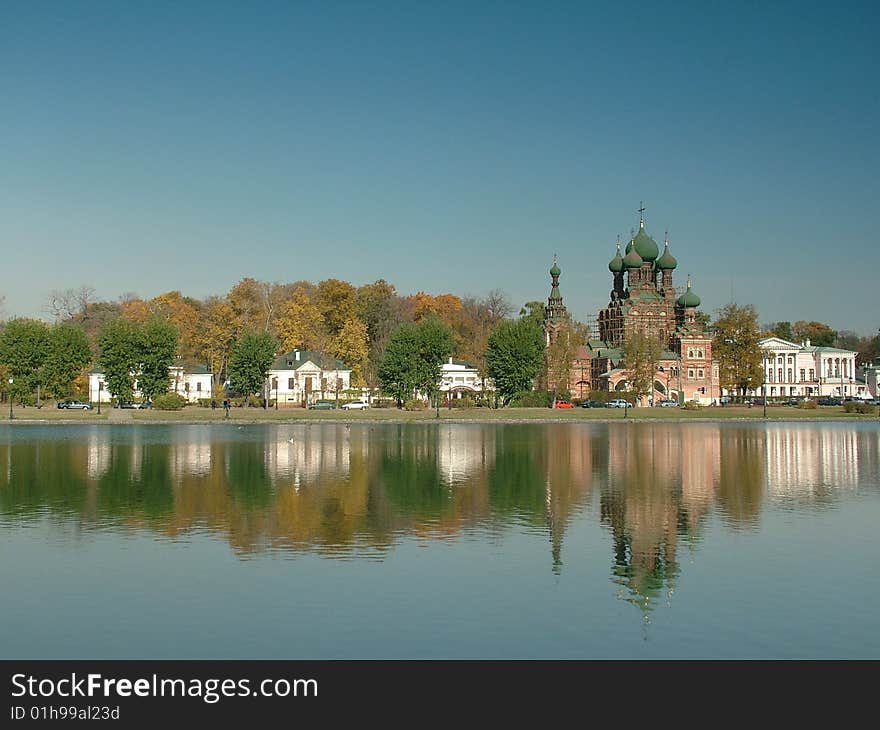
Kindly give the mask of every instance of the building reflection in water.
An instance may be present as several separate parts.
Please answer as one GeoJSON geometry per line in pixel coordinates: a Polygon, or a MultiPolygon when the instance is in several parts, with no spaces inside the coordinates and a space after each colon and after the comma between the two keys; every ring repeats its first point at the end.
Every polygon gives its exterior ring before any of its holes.
{"type": "Polygon", "coordinates": [[[0,521],[73,520],[81,531],[113,528],[143,530],[174,540],[202,531],[225,539],[242,558],[268,550],[290,555],[310,551],[333,557],[380,557],[406,536],[432,540],[455,539],[476,530],[499,535],[517,527],[547,536],[550,568],[557,573],[563,572],[565,535],[577,518],[597,502],[599,519],[611,541],[611,575],[621,598],[637,606],[646,618],[657,603],[671,601],[681,573],[680,549],[696,550],[706,519],[712,514],[730,529],[755,529],[765,504],[822,508],[877,473],[880,431],[870,424],[521,424],[355,425],[315,423],[301,426],[205,427],[194,426],[111,429],[96,426],[70,430],[6,429],[6,448],[0,448],[0,521]]]}

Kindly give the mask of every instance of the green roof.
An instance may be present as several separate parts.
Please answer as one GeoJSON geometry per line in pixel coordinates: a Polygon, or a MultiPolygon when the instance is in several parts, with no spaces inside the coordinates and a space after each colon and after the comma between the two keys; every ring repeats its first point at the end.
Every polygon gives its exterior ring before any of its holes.
{"type": "Polygon", "coordinates": [[[700,306],[701,301],[699,296],[691,290],[691,286],[690,279],[688,279],[686,292],[679,297],[677,301],[678,305],[687,308],[695,308],[700,306]]]}
{"type": "Polygon", "coordinates": [[[669,251],[668,246],[668,242],[665,242],[663,254],[657,259],[656,264],[657,268],[663,270],[674,270],[677,266],[677,261],[673,255],[669,251]]]}
{"type": "Polygon", "coordinates": [[[848,354],[850,355],[855,354],[855,351],[826,346],[812,346],[804,349],[808,352],[825,353],[848,354]]]}
{"type": "Polygon", "coordinates": [[[628,269],[632,269],[639,268],[644,263],[643,260],[635,248],[631,248],[623,259],[624,266],[628,269]]]}
{"type": "Polygon", "coordinates": [[[336,370],[350,370],[350,368],[343,362],[327,354],[308,350],[294,350],[277,356],[271,366],[270,370],[284,370],[297,369],[304,365],[306,362],[310,361],[323,370],[329,369],[336,370]],[[299,359],[295,358],[297,353],[299,354],[299,359]]]}
{"type": "Polygon", "coordinates": [[[638,232],[633,240],[633,246],[641,258],[645,261],[653,261],[658,257],[659,251],[658,244],[647,233],[644,227],[644,222],[640,220],[640,227],[638,232]]]}

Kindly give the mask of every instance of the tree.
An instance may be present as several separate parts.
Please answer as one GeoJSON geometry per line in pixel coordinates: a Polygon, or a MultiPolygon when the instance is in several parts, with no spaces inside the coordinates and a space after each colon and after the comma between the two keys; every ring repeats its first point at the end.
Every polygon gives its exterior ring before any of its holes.
{"type": "Polygon", "coordinates": [[[229,363],[229,377],[232,388],[245,395],[246,402],[249,406],[250,396],[261,389],[265,382],[276,351],[276,342],[270,334],[265,332],[247,332],[239,339],[234,348],[229,363]]]}
{"type": "Polygon", "coordinates": [[[172,324],[156,316],[143,326],[139,334],[139,379],[140,389],[145,399],[151,400],[169,390],[169,369],[177,354],[178,342],[178,331],[172,324]]]}
{"type": "Polygon", "coordinates": [[[192,298],[183,296],[179,291],[170,291],[155,297],[150,303],[152,312],[167,320],[177,331],[178,335],[177,354],[189,357],[196,355],[198,338],[197,332],[202,325],[202,309],[200,303],[192,298]]]}
{"type": "Polygon", "coordinates": [[[84,285],[77,288],[70,288],[63,290],[54,290],[49,294],[46,306],[46,310],[58,321],[82,321],[94,299],[95,291],[93,287],[84,285]]]}
{"type": "Polygon", "coordinates": [[[290,299],[280,308],[274,324],[283,349],[287,351],[299,348],[320,350],[327,339],[324,324],[324,319],[318,307],[312,302],[304,289],[299,288],[293,292],[290,299]]]}
{"type": "Polygon", "coordinates": [[[396,399],[399,407],[418,390],[429,397],[436,394],[442,370],[442,364],[452,351],[452,333],[437,317],[430,317],[421,324],[403,323],[392,333],[379,368],[379,379],[383,390],[396,399]]]}
{"type": "Polygon", "coordinates": [[[356,289],[350,283],[336,279],[327,279],[318,284],[315,303],[323,318],[327,331],[332,338],[337,337],[346,322],[357,314],[356,296],[356,289]]]}
{"type": "Polygon", "coordinates": [[[193,347],[195,356],[207,363],[213,375],[215,385],[224,381],[231,352],[236,335],[234,310],[224,298],[212,297],[203,302],[200,322],[194,333],[193,347]]]}
{"type": "Polygon", "coordinates": [[[44,375],[43,371],[49,352],[49,327],[43,322],[38,320],[19,318],[7,322],[0,337],[0,362],[7,367],[7,377],[13,377],[12,395],[22,400],[29,396],[38,386],[42,385],[44,375]]]}
{"type": "Polygon", "coordinates": [[[586,341],[586,326],[569,320],[558,330],[555,338],[547,348],[545,353],[547,382],[548,390],[553,391],[553,402],[562,395],[568,396],[571,379],[571,374],[573,363],[577,355],[578,348],[584,345],[586,341]]]}
{"type": "Polygon", "coordinates": [[[542,330],[535,317],[528,314],[515,321],[502,321],[489,336],[486,357],[487,375],[492,378],[503,403],[507,404],[517,394],[531,389],[535,379],[541,371],[544,357],[544,346],[542,330]]]}
{"type": "Polygon", "coordinates": [[[838,333],[826,324],[815,321],[796,321],[792,327],[793,334],[796,341],[804,341],[810,339],[811,345],[818,346],[833,346],[838,333]]]}
{"type": "Polygon", "coordinates": [[[91,362],[92,352],[84,330],[79,326],[66,323],[59,323],[52,327],[49,333],[49,347],[44,369],[46,389],[57,398],[72,396],[75,382],[91,362]]]}
{"type": "Polygon", "coordinates": [[[442,373],[442,364],[449,356],[453,349],[453,336],[449,328],[436,316],[430,316],[418,326],[419,337],[418,366],[416,386],[421,392],[430,397],[437,394],[442,373]]]}
{"type": "Polygon", "coordinates": [[[532,320],[537,324],[539,328],[543,328],[544,314],[544,306],[543,302],[537,301],[529,301],[524,304],[520,311],[520,317],[528,318],[532,320]]]}
{"type": "Polygon", "coordinates": [[[762,353],[758,343],[761,338],[757,312],[752,305],[739,305],[731,303],[721,308],[713,325],[713,352],[719,363],[719,378],[721,387],[738,392],[743,398],[749,388],[753,389],[763,382],[762,353]]]}
{"type": "Polygon", "coordinates": [[[134,383],[134,376],[138,369],[141,345],[139,325],[129,320],[120,318],[106,323],[101,330],[98,340],[100,349],[99,366],[103,374],[108,392],[119,401],[129,401],[133,399],[134,383]]]}
{"type": "Polygon", "coordinates": [[[636,331],[623,344],[621,349],[626,371],[626,380],[629,392],[637,402],[653,393],[655,376],[663,348],[661,340],[644,332],[636,331]]]}
{"type": "Polygon", "coordinates": [[[790,342],[794,340],[795,336],[793,332],[791,322],[787,321],[779,321],[768,326],[767,330],[769,334],[790,342]]]}
{"type": "Polygon", "coordinates": [[[334,355],[352,368],[352,385],[359,385],[363,383],[364,370],[369,354],[369,345],[367,337],[367,327],[359,318],[353,317],[346,322],[336,339],[334,345],[334,355]]]}
{"type": "Polygon", "coordinates": [[[403,323],[394,330],[389,339],[382,359],[378,369],[378,376],[382,389],[389,395],[394,398],[399,408],[410,397],[416,389],[418,366],[418,351],[420,343],[419,329],[417,325],[410,323],[403,323]]]}

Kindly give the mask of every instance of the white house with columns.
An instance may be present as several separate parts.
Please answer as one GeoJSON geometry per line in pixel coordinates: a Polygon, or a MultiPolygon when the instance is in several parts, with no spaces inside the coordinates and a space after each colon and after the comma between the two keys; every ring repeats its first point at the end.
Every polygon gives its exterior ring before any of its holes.
{"type": "Polygon", "coordinates": [[[799,344],[776,337],[768,337],[759,341],[764,371],[764,383],[755,385],[751,390],[752,395],[761,395],[763,385],[767,398],[800,397],[870,398],[864,379],[859,376],[856,367],[857,352],[837,348],[811,345],[809,339],[799,344]]]}
{"type": "Polygon", "coordinates": [[[279,404],[308,405],[319,399],[336,397],[337,393],[351,389],[351,369],[341,361],[328,355],[317,352],[297,349],[277,356],[268,372],[269,399],[276,399],[279,404]]]}

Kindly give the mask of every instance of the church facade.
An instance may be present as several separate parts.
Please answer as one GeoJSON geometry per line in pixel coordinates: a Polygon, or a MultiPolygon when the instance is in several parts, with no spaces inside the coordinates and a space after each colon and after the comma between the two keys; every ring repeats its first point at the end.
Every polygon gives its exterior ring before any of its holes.
{"type": "MultiPolygon", "coordinates": [[[[668,237],[661,252],[656,242],[647,232],[641,207],[638,231],[631,239],[622,253],[619,240],[616,253],[608,265],[612,278],[612,288],[608,305],[598,313],[598,338],[589,340],[578,352],[572,366],[570,390],[575,398],[585,398],[590,390],[597,391],[626,392],[628,388],[626,364],[623,358],[623,345],[637,332],[659,340],[662,350],[654,380],[653,393],[645,399],[644,405],[662,400],[695,401],[705,404],[717,402],[721,395],[717,364],[712,355],[712,339],[699,312],[700,298],[693,290],[689,278],[683,292],[676,288],[673,276],[679,264],[670,251],[668,237]]],[[[559,275],[556,263],[550,273],[554,282],[545,312],[545,328],[547,343],[551,341],[556,327],[553,313],[564,312],[558,283],[559,275]]]]}

